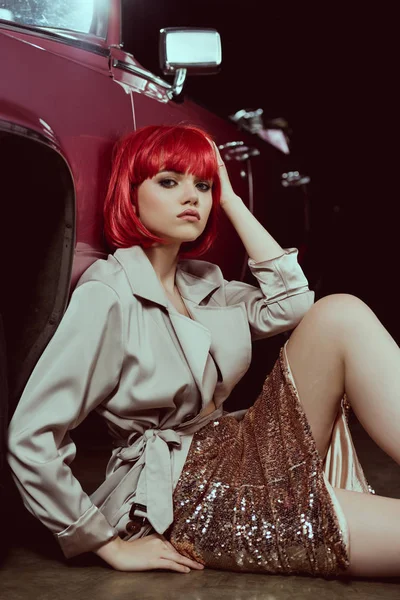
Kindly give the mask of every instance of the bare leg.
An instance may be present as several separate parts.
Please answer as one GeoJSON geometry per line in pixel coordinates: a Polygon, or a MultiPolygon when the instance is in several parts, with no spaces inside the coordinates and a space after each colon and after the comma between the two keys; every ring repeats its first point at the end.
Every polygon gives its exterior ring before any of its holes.
{"type": "Polygon", "coordinates": [[[335,493],[345,515],[350,530],[350,565],[345,574],[349,575],[367,577],[383,577],[400,576],[400,500],[380,496],[334,488],[335,493]]]}
{"type": "Polygon", "coordinates": [[[291,335],[287,345],[288,358],[298,391],[320,453],[324,457],[328,446],[334,420],[338,410],[341,397],[345,391],[353,409],[364,428],[379,446],[400,464],[400,349],[369,307],[356,297],[346,294],[335,294],[324,298],[314,304],[291,335]]]}
{"type": "MultiPolygon", "coordinates": [[[[339,401],[345,391],[359,420],[374,440],[395,460],[400,464],[400,349],[372,311],[361,300],[346,294],[336,294],[322,299],[313,306],[292,334],[287,346],[288,358],[298,391],[320,453],[324,457],[329,444],[333,423],[339,407],[339,401]]],[[[400,500],[386,498],[342,490],[335,490],[348,522],[350,533],[350,574],[368,576],[400,575],[400,500]]]]}

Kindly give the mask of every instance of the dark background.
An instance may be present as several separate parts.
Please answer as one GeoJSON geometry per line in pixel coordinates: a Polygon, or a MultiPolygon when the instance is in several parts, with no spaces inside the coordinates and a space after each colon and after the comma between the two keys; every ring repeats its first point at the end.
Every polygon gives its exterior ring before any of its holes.
{"type": "Polygon", "coordinates": [[[125,17],[124,39],[126,49],[151,71],[161,75],[158,63],[158,33],[160,28],[174,26],[199,26],[216,28],[221,34],[223,55],[222,70],[218,75],[187,79],[185,93],[225,118],[243,108],[250,109],[263,108],[265,118],[285,117],[293,130],[291,151],[297,168],[312,177],[308,191],[311,202],[311,227],[310,246],[312,254],[309,277],[321,273],[323,283],[320,295],[337,292],[356,294],[371,307],[396,339],[400,340],[400,320],[397,307],[398,236],[397,215],[397,170],[394,161],[397,151],[395,124],[397,108],[394,96],[398,69],[395,48],[397,34],[394,10],[380,4],[351,6],[337,3],[271,3],[253,0],[239,2],[220,0],[187,1],[123,0],[124,8],[131,6],[125,17]]]}

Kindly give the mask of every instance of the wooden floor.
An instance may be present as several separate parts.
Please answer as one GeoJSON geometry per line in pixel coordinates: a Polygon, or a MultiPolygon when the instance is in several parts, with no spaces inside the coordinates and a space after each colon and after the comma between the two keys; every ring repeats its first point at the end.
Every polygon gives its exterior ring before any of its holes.
{"type": "MultiPolygon", "coordinates": [[[[348,598],[352,600],[400,599],[400,579],[374,580],[327,580],[320,578],[293,576],[278,576],[240,574],[211,570],[181,574],[166,572],[122,573],[113,571],[93,555],[88,554],[66,563],[51,535],[24,510],[15,497],[2,515],[2,531],[9,530],[8,548],[2,563],[0,574],[0,600],[76,600],[151,600],[155,599],[176,600],[225,600],[296,600],[314,598],[329,600],[348,598]]],[[[379,494],[400,498],[400,468],[384,455],[366,435],[358,424],[354,423],[352,427],[355,444],[369,481],[379,494]]],[[[86,480],[89,487],[93,486],[98,476],[99,455],[105,460],[104,448],[92,446],[92,451],[86,453],[77,463],[77,475],[86,480]]]]}

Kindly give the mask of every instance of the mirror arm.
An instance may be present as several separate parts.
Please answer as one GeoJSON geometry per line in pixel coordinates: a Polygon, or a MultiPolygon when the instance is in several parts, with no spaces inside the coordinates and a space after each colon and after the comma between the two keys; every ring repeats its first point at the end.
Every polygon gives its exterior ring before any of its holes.
{"type": "Polygon", "coordinates": [[[156,76],[151,72],[136,65],[131,65],[117,59],[113,59],[112,63],[112,67],[119,68],[139,76],[143,77],[167,90],[166,92],[168,99],[175,99],[181,94],[186,78],[187,72],[187,68],[179,68],[176,70],[173,84],[168,83],[162,79],[156,76]]]}
{"type": "Polygon", "coordinates": [[[187,68],[178,68],[176,71],[174,81],[171,87],[167,92],[167,96],[171,99],[173,99],[177,97],[181,94],[183,87],[187,74],[187,68]]]}

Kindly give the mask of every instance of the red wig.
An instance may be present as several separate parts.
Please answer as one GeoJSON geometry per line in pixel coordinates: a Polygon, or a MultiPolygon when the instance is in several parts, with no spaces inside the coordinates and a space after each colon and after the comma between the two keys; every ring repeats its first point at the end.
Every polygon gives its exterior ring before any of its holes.
{"type": "Polygon", "coordinates": [[[189,125],[162,125],[144,127],[122,138],[115,147],[110,181],[104,207],[104,230],[107,243],[113,249],[139,245],[146,249],[156,243],[164,243],[164,240],[154,235],[142,224],[133,207],[137,207],[137,189],[142,182],[155,176],[161,169],[193,174],[200,178],[212,181],[212,208],[204,231],[196,240],[181,244],[180,257],[197,257],[209,249],[217,235],[217,221],[221,189],[216,156],[210,143],[211,137],[200,128],[189,125]]]}

